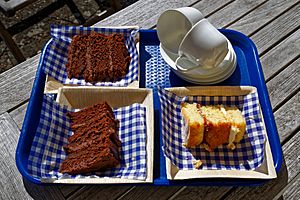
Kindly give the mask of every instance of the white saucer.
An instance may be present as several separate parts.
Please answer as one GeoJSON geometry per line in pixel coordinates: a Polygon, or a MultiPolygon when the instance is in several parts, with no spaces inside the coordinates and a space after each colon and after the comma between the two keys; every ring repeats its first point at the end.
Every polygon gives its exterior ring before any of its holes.
{"type": "Polygon", "coordinates": [[[175,64],[175,61],[178,56],[177,54],[171,52],[166,49],[160,44],[160,49],[161,55],[162,57],[171,68],[174,73],[181,78],[189,82],[197,84],[201,84],[205,85],[214,84],[221,82],[230,77],[236,68],[236,55],[230,42],[228,40],[228,52],[225,58],[221,63],[219,66],[212,70],[207,70],[202,74],[195,70],[192,70],[187,73],[181,73],[183,72],[177,70],[177,68],[175,64]]]}

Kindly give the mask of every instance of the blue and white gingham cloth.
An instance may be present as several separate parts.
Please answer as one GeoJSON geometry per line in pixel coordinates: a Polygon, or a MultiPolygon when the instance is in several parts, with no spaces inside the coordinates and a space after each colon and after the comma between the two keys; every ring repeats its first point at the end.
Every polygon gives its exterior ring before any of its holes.
{"type": "Polygon", "coordinates": [[[263,128],[264,128],[260,113],[260,108],[257,93],[254,93],[242,96],[190,96],[180,97],[173,93],[159,87],[158,91],[161,103],[163,147],[164,153],[171,161],[175,165],[182,170],[190,170],[194,169],[193,161],[200,160],[203,162],[201,169],[236,170],[253,170],[260,166],[264,158],[264,148],[265,138],[263,128]],[[185,137],[183,129],[184,121],[181,112],[180,104],[183,102],[197,102],[203,105],[214,105],[221,104],[229,106],[234,105],[238,107],[241,111],[246,120],[246,132],[243,139],[237,144],[235,150],[230,150],[224,145],[217,147],[213,152],[209,152],[201,145],[198,147],[188,149],[183,146],[185,137]]]}
{"type": "Polygon", "coordinates": [[[120,167],[115,168],[102,172],[98,172],[87,175],[71,175],[58,173],[61,164],[66,158],[66,154],[63,149],[64,145],[68,144],[68,137],[72,135],[72,131],[70,127],[70,123],[66,116],[67,112],[73,111],[56,103],[51,97],[44,95],[39,124],[34,138],[29,157],[28,164],[28,171],[33,177],[45,182],[52,182],[58,179],[73,178],[71,179],[80,178],[112,177],[141,180],[145,180],[147,171],[146,166],[147,162],[146,157],[146,108],[140,104],[134,104],[130,106],[119,108],[114,110],[115,117],[119,120],[119,139],[121,140],[122,144],[120,155],[121,157],[121,163],[120,167]]]}
{"type": "Polygon", "coordinates": [[[43,52],[42,67],[45,73],[52,77],[63,84],[87,85],[106,86],[126,86],[133,82],[138,80],[138,52],[134,41],[137,36],[138,30],[136,29],[107,28],[85,27],[62,26],[56,25],[51,25],[51,34],[52,38],[47,44],[43,52]],[[87,82],[83,79],[74,79],[76,78],[69,79],[67,75],[66,66],[65,66],[68,60],[68,48],[71,42],[73,36],[79,34],[88,34],[93,31],[108,35],[114,33],[120,33],[124,34],[125,38],[125,44],[127,48],[130,55],[131,59],[128,72],[124,78],[118,81],[114,82],[99,82],[94,84],[87,82]]]}

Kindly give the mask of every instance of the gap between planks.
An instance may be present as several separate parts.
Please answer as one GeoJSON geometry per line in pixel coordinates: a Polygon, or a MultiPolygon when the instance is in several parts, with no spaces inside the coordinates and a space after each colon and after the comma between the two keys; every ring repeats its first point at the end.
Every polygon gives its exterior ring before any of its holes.
{"type": "Polygon", "coordinates": [[[274,17],[269,21],[263,25],[261,26],[257,29],[256,29],[252,32],[248,34],[248,37],[250,37],[258,32],[270,23],[277,19],[278,18],[282,15],[286,13],[299,3],[299,1],[294,4],[285,9],[276,16],[274,17]]]}

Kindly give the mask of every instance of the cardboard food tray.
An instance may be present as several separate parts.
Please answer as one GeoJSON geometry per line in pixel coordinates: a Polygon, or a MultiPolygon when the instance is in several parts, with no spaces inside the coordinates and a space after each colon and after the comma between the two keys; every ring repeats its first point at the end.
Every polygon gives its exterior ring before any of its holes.
{"type": "MultiPolygon", "coordinates": [[[[273,164],[273,159],[267,134],[262,113],[260,113],[262,120],[264,128],[261,133],[265,136],[264,151],[264,156],[263,163],[257,168],[253,170],[200,170],[196,169],[190,170],[180,170],[176,165],[172,164],[171,160],[166,157],[166,171],[168,179],[176,180],[198,178],[245,178],[249,179],[253,178],[258,179],[271,179],[277,177],[274,165],[273,164]]],[[[244,86],[208,86],[204,87],[198,86],[193,87],[186,87],[168,88],[167,90],[177,95],[182,97],[187,96],[203,96],[207,97],[214,96],[242,96],[257,92],[256,87],[244,86]]]]}
{"type": "Polygon", "coordinates": [[[59,89],[56,101],[61,105],[65,105],[69,107],[69,108],[78,109],[93,105],[99,102],[107,101],[110,106],[114,108],[118,108],[122,107],[129,106],[135,103],[139,103],[146,107],[146,155],[147,161],[146,180],[144,181],[131,179],[119,178],[106,177],[100,178],[86,178],[82,179],[78,178],[60,179],[53,182],[56,183],[71,183],[75,184],[82,183],[114,184],[127,183],[151,183],[153,180],[153,131],[154,127],[153,112],[153,99],[152,90],[148,89],[138,89],[115,87],[71,87],[66,86],[59,89]]]}
{"type": "MultiPolygon", "coordinates": [[[[260,179],[228,178],[219,178],[216,176],[213,178],[201,178],[182,180],[168,180],[166,170],[166,160],[162,149],[160,103],[157,92],[157,86],[166,87],[173,87],[190,86],[194,85],[180,79],[173,73],[162,59],[159,53],[159,41],[155,30],[139,30],[139,36],[140,40],[139,45],[139,87],[153,89],[154,113],[154,143],[153,182],[149,185],[204,185],[225,186],[258,185],[266,182],[268,180],[260,179]],[[148,50],[148,46],[154,50],[155,55],[148,50]]],[[[218,85],[225,85],[234,86],[247,85],[256,87],[258,92],[261,109],[265,122],[266,130],[273,158],[273,164],[277,173],[279,172],[282,161],[282,152],[271,106],[256,48],[252,41],[244,35],[236,31],[221,29],[220,31],[227,37],[232,44],[237,56],[237,68],[231,77],[218,85]]],[[[25,117],[16,152],[16,162],[19,170],[23,177],[32,182],[38,184],[43,184],[41,181],[34,178],[29,174],[27,169],[28,159],[35,132],[38,124],[41,111],[42,103],[46,80],[46,76],[42,69],[43,53],[42,54],[37,71],[25,117]]]]}

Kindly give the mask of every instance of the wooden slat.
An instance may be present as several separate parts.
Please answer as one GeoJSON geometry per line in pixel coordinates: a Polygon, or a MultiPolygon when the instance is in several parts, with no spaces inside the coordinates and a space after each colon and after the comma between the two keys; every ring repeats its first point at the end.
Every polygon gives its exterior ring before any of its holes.
{"type": "Polygon", "coordinates": [[[300,22],[300,5],[299,3],[278,18],[273,21],[266,26],[261,30],[260,31],[255,33],[251,38],[257,46],[259,54],[263,53],[270,48],[290,34],[294,31],[299,28],[300,22]]]}
{"type": "Polygon", "coordinates": [[[283,193],[282,195],[283,199],[300,199],[300,189],[299,191],[300,185],[300,172],[294,179],[286,188],[286,189],[283,193]]]}
{"type": "Polygon", "coordinates": [[[63,200],[65,199],[61,192],[60,193],[59,187],[55,185],[53,186],[43,186],[34,184],[30,182],[25,179],[23,179],[24,186],[29,194],[30,194],[33,199],[38,200],[63,200]]]}
{"type": "Polygon", "coordinates": [[[1,199],[32,199],[26,191],[22,182],[22,177],[17,168],[15,162],[15,155],[19,134],[19,130],[17,126],[9,115],[8,113],[3,113],[0,117],[0,159],[0,186],[1,190],[0,191],[0,195],[1,199]]]}
{"type": "Polygon", "coordinates": [[[59,186],[59,188],[64,197],[66,198],[72,195],[72,193],[73,193],[77,190],[78,190],[84,186],[78,185],[61,185],[63,186],[59,186]]]}
{"type": "Polygon", "coordinates": [[[287,1],[279,0],[270,0],[260,6],[244,17],[240,19],[235,23],[228,27],[228,28],[236,30],[241,32],[247,35],[251,35],[255,32],[262,27],[266,25],[275,18],[279,16],[284,12],[291,6],[297,2],[300,2],[297,0],[291,0],[287,1]]]}
{"type": "Polygon", "coordinates": [[[130,189],[130,186],[85,186],[85,187],[77,191],[68,198],[68,200],[88,199],[91,200],[101,199],[102,200],[111,199],[115,199],[122,195],[122,193],[123,193],[129,189],[130,189]]]}
{"type": "Polygon", "coordinates": [[[22,105],[21,106],[16,108],[17,109],[11,110],[13,111],[9,113],[19,128],[20,130],[22,127],[22,126],[24,119],[28,104],[29,103],[26,103],[22,105]]]}
{"type": "Polygon", "coordinates": [[[273,180],[262,186],[258,187],[240,187],[232,192],[230,195],[225,198],[226,199],[245,200],[250,199],[248,200],[259,199],[272,199],[296,176],[300,171],[300,166],[299,162],[300,154],[300,132],[297,133],[282,147],[285,160],[285,163],[283,164],[279,174],[278,175],[277,179],[273,180]]]}
{"type": "Polygon", "coordinates": [[[134,188],[129,192],[125,194],[127,195],[122,196],[121,200],[129,200],[133,199],[136,200],[141,199],[139,200],[156,199],[168,199],[176,192],[182,187],[178,186],[169,186],[159,187],[155,186],[139,187],[138,186],[134,188]]]}
{"type": "Polygon", "coordinates": [[[299,119],[300,111],[300,92],[299,92],[294,96],[274,113],[278,131],[281,142],[282,141],[286,140],[290,135],[290,133],[300,127],[300,117],[299,119]]]}
{"type": "Polygon", "coordinates": [[[115,26],[128,25],[137,25],[143,28],[151,28],[155,26],[159,16],[164,10],[174,8],[192,5],[200,0],[187,0],[183,1],[179,0],[166,1],[162,0],[142,0],[144,1],[139,1],[129,6],[108,18],[103,20],[96,24],[97,25],[115,26]]]}
{"type": "Polygon", "coordinates": [[[197,9],[206,17],[207,17],[212,14],[234,2],[234,0],[201,0],[201,1],[192,6],[193,7],[197,9]]]}
{"type": "Polygon", "coordinates": [[[51,186],[38,186],[27,181],[28,180],[23,179],[16,166],[15,160],[15,156],[16,148],[19,136],[19,129],[18,127],[12,118],[8,113],[3,113],[0,117],[0,146],[1,152],[0,169],[0,184],[1,188],[0,195],[1,199],[45,199],[63,199],[63,196],[57,186],[49,187],[51,186]]]}
{"type": "Polygon", "coordinates": [[[274,48],[268,52],[268,53],[261,57],[261,63],[263,67],[263,70],[265,77],[266,80],[270,79],[275,73],[281,70],[288,64],[293,60],[300,56],[300,30],[298,30],[279,44],[274,48]]]}
{"type": "Polygon", "coordinates": [[[195,186],[191,187],[187,187],[179,193],[174,195],[171,199],[174,200],[184,200],[188,199],[191,200],[196,199],[194,200],[203,199],[210,199],[208,200],[218,199],[222,197],[225,194],[232,188],[230,187],[200,187],[195,186]]]}
{"type": "Polygon", "coordinates": [[[275,110],[279,104],[287,98],[289,98],[291,94],[292,94],[298,90],[299,90],[300,86],[300,66],[299,68],[300,63],[300,59],[298,59],[285,69],[279,74],[274,78],[270,80],[267,84],[268,89],[272,106],[275,110]]]}
{"type": "Polygon", "coordinates": [[[1,74],[0,75],[0,114],[8,110],[13,108],[27,100],[29,98],[38,63],[39,55],[37,55],[32,58],[26,61],[1,74]]]}
{"type": "Polygon", "coordinates": [[[211,23],[215,26],[219,28],[227,26],[237,20],[241,17],[248,13],[255,8],[261,4],[265,2],[265,0],[250,1],[248,0],[237,0],[239,1],[235,1],[217,12],[208,18],[211,23]]]}

